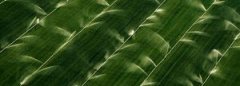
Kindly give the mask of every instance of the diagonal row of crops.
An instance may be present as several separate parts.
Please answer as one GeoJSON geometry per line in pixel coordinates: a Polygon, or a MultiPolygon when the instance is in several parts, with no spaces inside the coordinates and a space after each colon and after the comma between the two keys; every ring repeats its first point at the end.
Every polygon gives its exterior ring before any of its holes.
{"type": "Polygon", "coordinates": [[[240,78],[240,62],[238,62],[239,57],[240,19],[240,1],[236,0],[0,0],[0,85],[3,86],[236,86],[240,84],[237,80],[240,78]]]}

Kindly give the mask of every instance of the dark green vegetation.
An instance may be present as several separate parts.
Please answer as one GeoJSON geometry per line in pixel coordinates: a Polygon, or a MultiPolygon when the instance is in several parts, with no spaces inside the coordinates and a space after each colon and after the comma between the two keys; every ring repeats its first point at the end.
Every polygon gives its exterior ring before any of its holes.
{"type": "Polygon", "coordinates": [[[240,28],[240,1],[238,0],[0,0],[0,86],[141,86],[236,86],[240,85],[239,81],[240,77],[240,28]]]}

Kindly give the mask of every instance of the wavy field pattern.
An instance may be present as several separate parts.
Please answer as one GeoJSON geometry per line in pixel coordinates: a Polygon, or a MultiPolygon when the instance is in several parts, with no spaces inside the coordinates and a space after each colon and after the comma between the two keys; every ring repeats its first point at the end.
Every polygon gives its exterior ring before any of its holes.
{"type": "Polygon", "coordinates": [[[240,0],[0,0],[0,86],[240,86],[240,72],[240,0]]]}

